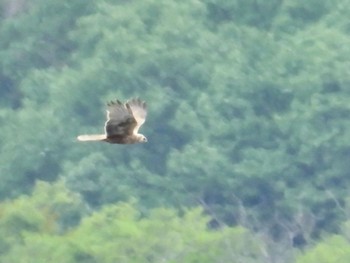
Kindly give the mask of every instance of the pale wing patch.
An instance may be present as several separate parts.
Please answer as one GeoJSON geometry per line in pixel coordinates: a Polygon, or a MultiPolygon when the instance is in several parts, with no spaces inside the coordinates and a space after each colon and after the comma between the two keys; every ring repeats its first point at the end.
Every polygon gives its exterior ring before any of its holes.
{"type": "Polygon", "coordinates": [[[100,141],[106,139],[106,135],[104,134],[101,134],[97,135],[80,135],[76,138],[80,141],[100,141]]]}
{"type": "Polygon", "coordinates": [[[126,103],[126,107],[128,107],[129,106],[135,119],[137,123],[134,129],[133,133],[137,135],[138,131],[145,121],[147,116],[147,106],[145,102],[140,100],[141,99],[132,99],[126,103]]]}

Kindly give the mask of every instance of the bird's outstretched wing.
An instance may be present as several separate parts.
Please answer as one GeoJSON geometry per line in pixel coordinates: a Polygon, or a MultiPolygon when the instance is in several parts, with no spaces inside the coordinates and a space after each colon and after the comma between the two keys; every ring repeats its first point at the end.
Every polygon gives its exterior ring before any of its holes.
{"type": "Polygon", "coordinates": [[[137,124],[136,125],[133,129],[133,133],[137,135],[138,131],[144,122],[145,122],[147,114],[147,106],[145,102],[140,100],[141,99],[132,99],[128,101],[127,100],[126,107],[130,108],[133,115],[135,119],[137,124]]]}
{"type": "Polygon", "coordinates": [[[76,138],[80,141],[104,141],[106,139],[106,135],[104,134],[96,134],[92,135],[80,135],[76,138]]]}
{"type": "Polygon", "coordinates": [[[105,132],[107,137],[116,137],[114,136],[120,137],[132,135],[134,130],[137,125],[137,121],[134,117],[130,108],[129,104],[124,104],[118,100],[107,103],[107,120],[105,124],[105,132]]]}

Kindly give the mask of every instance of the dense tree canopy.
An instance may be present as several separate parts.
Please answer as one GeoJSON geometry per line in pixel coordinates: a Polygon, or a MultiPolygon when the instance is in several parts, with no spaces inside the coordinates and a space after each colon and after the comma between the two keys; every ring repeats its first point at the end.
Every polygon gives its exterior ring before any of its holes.
{"type": "Polygon", "coordinates": [[[73,262],[206,262],[311,262],[333,262],[329,256],[341,247],[346,260],[349,247],[346,231],[348,223],[347,200],[349,196],[350,118],[350,51],[349,22],[350,6],[348,0],[224,1],[220,0],[142,1],[88,1],[0,0],[0,179],[0,230],[7,238],[0,242],[0,250],[7,262],[27,262],[28,254],[38,253],[32,261],[73,262]],[[149,103],[149,116],[141,131],[148,137],[148,144],[127,146],[98,143],[84,144],[76,142],[76,134],[102,132],[105,102],[117,98],[124,100],[131,97],[140,97],[149,103]]]}

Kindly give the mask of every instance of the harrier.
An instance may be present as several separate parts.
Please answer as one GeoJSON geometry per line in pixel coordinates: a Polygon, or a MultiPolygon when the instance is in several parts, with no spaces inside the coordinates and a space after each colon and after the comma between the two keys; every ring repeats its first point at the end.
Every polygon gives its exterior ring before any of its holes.
{"type": "Polygon", "coordinates": [[[107,103],[107,120],[104,127],[105,134],[91,135],[81,135],[76,138],[80,141],[104,141],[109,143],[124,144],[131,144],[138,143],[147,142],[147,138],[143,135],[137,132],[145,121],[147,113],[147,108],[145,102],[138,99],[132,99],[123,104],[123,103],[118,100],[107,103]]]}

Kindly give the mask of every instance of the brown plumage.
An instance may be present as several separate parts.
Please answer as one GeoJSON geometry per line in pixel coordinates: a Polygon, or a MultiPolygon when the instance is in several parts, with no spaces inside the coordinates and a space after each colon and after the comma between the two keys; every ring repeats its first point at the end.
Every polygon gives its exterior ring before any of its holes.
{"type": "Polygon", "coordinates": [[[146,103],[138,99],[131,99],[124,104],[118,100],[107,103],[107,120],[104,129],[106,134],[90,135],[80,135],[76,138],[80,141],[103,141],[111,143],[124,144],[131,144],[136,143],[147,142],[147,138],[143,135],[138,133],[138,131],[141,126],[145,121],[147,114],[147,110],[146,103]]]}

